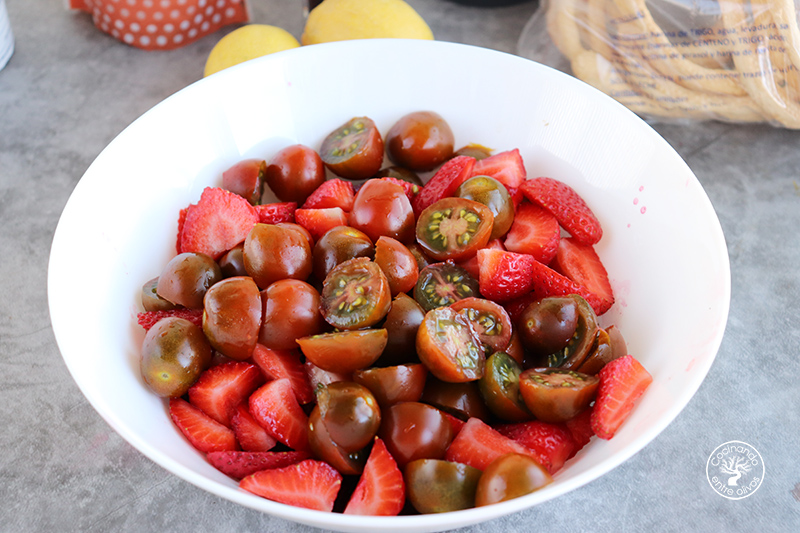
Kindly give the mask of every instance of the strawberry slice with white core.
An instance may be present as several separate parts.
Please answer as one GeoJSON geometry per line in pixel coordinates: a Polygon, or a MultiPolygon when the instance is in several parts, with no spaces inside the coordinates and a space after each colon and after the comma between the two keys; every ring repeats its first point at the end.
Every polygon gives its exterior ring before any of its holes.
{"type": "Polygon", "coordinates": [[[308,459],[287,467],[259,471],[241,480],[239,485],[242,489],[270,500],[289,505],[316,510],[331,512],[342,482],[342,475],[331,466],[324,462],[308,459]]]}
{"type": "Polygon", "coordinates": [[[170,416],[174,423],[195,449],[205,453],[217,451],[224,451],[237,450],[238,446],[234,432],[225,426],[214,420],[195,407],[181,398],[174,398],[169,401],[170,416]]]}
{"type": "Polygon", "coordinates": [[[630,415],[637,401],[652,382],[653,378],[641,364],[632,355],[626,355],[605,365],[598,375],[600,380],[596,401],[591,416],[591,427],[595,434],[602,439],[611,439],[630,415]]]}
{"type": "Polygon", "coordinates": [[[494,178],[508,188],[518,188],[526,178],[527,174],[523,160],[518,149],[513,149],[495,154],[481,160],[477,161],[472,171],[472,176],[483,175],[494,178]]]}
{"type": "Polygon", "coordinates": [[[498,302],[508,301],[529,293],[533,287],[533,274],[535,266],[540,264],[533,256],[494,249],[485,248],[477,251],[477,257],[479,272],[479,291],[484,297],[498,302]]]}
{"type": "Polygon", "coordinates": [[[188,391],[190,403],[218,422],[228,427],[231,425],[231,418],[237,406],[266,381],[258,366],[243,362],[230,362],[215,366],[203,372],[198,380],[188,391]]]}
{"type": "Polygon", "coordinates": [[[572,188],[563,182],[547,177],[539,177],[524,181],[521,186],[523,193],[528,200],[541,206],[553,214],[563,228],[569,232],[575,239],[584,244],[595,244],[602,238],[602,229],[598,220],[592,211],[580,195],[572,188]]]}
{"type": "Polygon", "coordinates": [[[209,187],[204,190],[198,203],[188,207],[185,219],[180,232],[180,252],[190,252],[203,253],[215,259],[245,240],[252,227],[258,222],[258,216],[252,206],[243,197],[220,188],[209,187]]]}
{"type": "Polygon", "coordinates": [[[405,485],[403,475],[393,458],[381,440],[376,437],[370,454],[358,483],[343,513],[350,514],[380,516],[397,516],[403,507],[405,502],[405,485]]]}
{"type": "Polygon", "coordinates": [[[313,402],[315,398],[313,390],[301,358],[299,350],[274,350],[260,344],[257,344],[252,356],[252,361],[258,366],[268,379],[273,380],[288,378],[298,402],[302,405],[313,402]]]}
{"type": "Polygon", "coordinates": [[[258,452],[266,452],[274,448],[277,442],[250,414],[248,408],[248,402],[246,401],[238,405],[231,418],[231,426],[243,451],[258,452]]]}
{"type": "Polygon", "coordinates": [[[560,239],[561,230],[557,219],[550,213],[540,206],[527,202],[523,202],[518,206],[513,223],[505,238],[504,245],[508,251],[532,255],[536,260],[543,264],[548,264],[556,255],[560,239]]]}
{"type": "Polygon", "coordinates": [[[290,380],[285,378],[269,382],[254,392],[249,399],[249,411],[255,420],[280,442],[295,450],[302,451],[309,450],[307,430],[308,418],[295,397],[290,380]]]}

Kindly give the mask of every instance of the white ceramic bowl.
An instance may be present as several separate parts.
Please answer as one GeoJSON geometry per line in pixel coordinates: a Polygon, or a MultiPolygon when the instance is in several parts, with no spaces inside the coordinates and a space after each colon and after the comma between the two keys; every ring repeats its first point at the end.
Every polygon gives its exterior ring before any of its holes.
{"type": "Polygon", "coordinates": [[[122,132],[98,157],[78,184],[64,210],[52,245],[48,284],[50,310],[56,338],[70,372],[90,403],[119,434],[153,461],[187,481],[221,497],[279,517],[323,528],[363,532],[444,530],[477,523],[534,506],[586,484],[622,463],[656,437],[681,411],[699,387],[715,357],[724,332],[730,300],[730,270],[723,234],[710,202],[690,169],[662,138],[636,116],[595,89],[564,74],[519,57],[485,49],[442,42],[377,40],[344,42],[303,47],[248,62],[195,83],[154,107],[122,132]],[[353,116],[371,116],[384,134],[401,115],[420,109],[439,111],[454,129],[457,145],[475,142],[500,150],[520,148],[530,176],[548,175],[573,185],[591,206],[605,229],[597,249],[609,272],[618,303],[600,321],[619,326],[632,352],[652,374],[655,380],[629,420],[611,442],[596,439],[555,476],[555,483],[533,494],[494,506],[437,515],[394,517],[359,517],[305,510],[272,502],[245,492],[206,462],[171,424],[164,401],[151,394],[140,377],[138,355],[143,333],[135,321],[142,283],[156,276],[174,253],[178,210],[197,200],[204,186],[221,184],[221,172],[244,157],[268,158],[285,145],[301,143],[317,148],[326,134],[353,116]]]}

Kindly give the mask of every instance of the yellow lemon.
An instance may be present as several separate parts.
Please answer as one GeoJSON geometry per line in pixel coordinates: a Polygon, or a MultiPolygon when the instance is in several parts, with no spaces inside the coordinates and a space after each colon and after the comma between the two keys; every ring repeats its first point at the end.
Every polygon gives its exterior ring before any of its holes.
{"type": "Polygon", "coordinates": [[[229,67],[243,62],[252,59],[283,50],[300,47],[300,45],[296,38],[288,32],[278,27],[260,24],[250,24],[237,29],[226,35],[216,44],[209,54],[205,67],[204,76],[208,76],[229,67]]]}
{"type": "Polygon", "coordinates": [[[324,0],[320,5],[313,9],[308,16],[301,40],[303,45],[316,44],[326,42],[357,39],[388,38],[433,39],[432,31],[426,23],[412,7],[402,0],[324,0]]]}

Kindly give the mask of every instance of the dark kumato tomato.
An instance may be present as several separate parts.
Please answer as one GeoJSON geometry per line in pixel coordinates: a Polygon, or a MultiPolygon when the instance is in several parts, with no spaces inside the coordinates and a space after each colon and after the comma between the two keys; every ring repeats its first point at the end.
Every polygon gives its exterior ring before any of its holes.
{"type": "Polygon", "coordinates": [[[200,375],[210,364],[212,357],[212,349],[201,328],[187,320],[175,317],[168,317],[158,321],[147,333],[142,346],[140,364],[143,379],[150,389],[159,396],[176,398],[186,394],[189,388],[196,382],[200,375]]]}
{"type": "Polygon", "coordinates": [[[301,144],[297,144],[283,149],[276,153],[267,165],[265,175],[266,184],[281,201],[302,204],[312,192],[320,186],[325,180],[325,169],[321,158],[314,150],[301,144]]]}
{"type": "Polygon", "coordinates": [[[336,266],[325,279],[321,296],[321,313],[326,322],[338,329],[352,330],[369,327],[376,324],[386,316],[391,304],[391,293],[388,281],[379,266],[367,258],[362,257],[348,260],[336,266]]]}
{"type": "Polygon", "coordinates": [[[487,359],[484,375],[478,382],[481,395],[487,407],[496,417],[509,422],[520,422],[532,419],[532,415],[525,404],[520,391],[519,378],[522,371],[520,365],[505,352],[496,352],[487,359]]]}
{"type": "Polygon", "coordinates": [[[258,204],[261,198],[267,167],[265,161],[261,159],[245,159],[235,164],[222,174],[222,187],[227,190],[243,197],[252,205],[258,204]]]}
{"type": "Polygon", "coordinates": [[[428,372],[424,365],[417,363],[413,364],[384,367],[375,367],[357,371],[353,375],[353,380],[369,389],[383,408],[396,403],[410,401],[419,401],[424,389],[428,372]]]}
{"type": "Polygon", "coordinates": [[[509,230],[514,220],[515,211],[513,202],[505,186],[497,180],[488,176],[474,176],[463,183],[456,189],[455,196],[479,202],[489,208],[493,215],[493,224],[489,240],[503,237],[509,230]]]}
{"type": "Polygon", "coordinates": [[[315,405],[308,419],[308,436],[309,446],[314,456],[328,463],[343,475],[360,475],[363,471],[368,455],[367,450],[360,450],[350,453],[335,444],[328,431],[327,427],[322,419],[319,405],[315,405]]]}
{"type": "Polygon", "coordinates": [[[481,298],[469,297],[454,302],[451,307],[458,311],[464,310],[471,321],[481,341],[489,353],[503,350],[510,343],[512,332],[511,319],[503,307],[493,301],[481,298]]]}
{"type": "Polygon", "coordinates": [[[410,202],[402,187],[387,180],[379,179],[370,179],[359,190],[355,197],[352,211],[350,213],[349,221],[351,226],[365,233],[374,243],[382,236],[390,237],[404,243],[411,243],[414,238],[415,216],[410,202]]]}
{"type": "Polygon", "coordinates": [[[477,418],[485,421],[489,419],[489,412],[482,398],[477,381],[461,382],[455,383],[442,381],[431,375],[428,379],[420,401],[433,406],[457,418],[465,421],[471,418],[477,418]]]}
{"type": "Polygon", "coordinates": [[[405,115],[392,126],[386,136],[386,149],[389,159],[396,165],[415,171],[429,171],[444,162],[452,156],[454,147],[454,135],[448,123],[437,113],[429,111],[420,111],[405,115]]]}
{"type": "Polygon", "coordinates": [[[159,278],[157,277],[148,281],[142,286],[141,299],[144,310],[148,312],[163,311],[174,309],[177,305],[159,296],[157,292],[157,289],[159,278]]]}
{"type": "Polygon", "coordinates": [[[477,486],[475,498],[475,506],[479,507],[513,499],[533,492],[551,483],[552,478],[545,468],[528,455],[512,453],[501,456],[494,460],[483,472],[477,486]]]}
{"type": "Polygon", "coordinates": [[[320,151],[320,156],[325,165],[335,174],[346,179],[355,180],[365,179],[374,175],[380,168],[383,161],[384,146],[382,138],[376,126],[372,120],[366,117],[355,117],[332,132],[324,139],[320,151]]]}
{"type": "Polygon", "coordinates": [[[383,441],[401,469],[408,463],[417,459],[443,459],[446,451],[454,437],[452,426],[443,412],[429,405],[416,402],[402,402],[390,406],[382,411],[382,421],[378,435],[383,441]]]}
{"type": "Polygon", "coordinates": [[[465,269],[450,262],[445,263],[436,263],[423,268],[420,272],[413,294],[415,299],[426,312],[436,308],[450,305],[462,299],[477,296],[479,292],[479,284],[465,269]]]}
{"type": "Polygon", "coordinates": [[[224,254],[223,254],[218,261],[223,278],[227,278],[239,276],[248,276],[244,265],[243,248],[243,243],[241,243],[224,254]]]}
{"type": "Polygon", "coordinates": [[[414,288],[419,275],[419,270],[416,260],[410,251],[400,242],[389,237],[381,236],[376,243],[375,252],[375,261],[387,277],[391,290],[392,296],[408,292],[414,288]]]}
{"type": "Polygon", "coordinates": [[[356,370],[369,367],[381,354],[386,344],[387,334],[386,329],[367,329],[363,330],[334,332],[296,339],[305,357],[320,369],[335,373],[350,373],[356,370]]]}
{"type": "Polygon", "coordinates": [[[585,299],[575,293],[564,297],[545,298],[533,303],[524,311],[519,320],[518,327],[523,343],[529,351],[531,364],[525,366],[554,367],[577,370],[590,353],[595,341],[599,327],[595,312],[585,299]],[[553,351],[549,351],[555,345],[562,346],[553,351]],[[568,337],[566,343],[562,345],[564,336],[568,337]]]}
{"type": "Polygon", "coordinates": [[[415,300],[406,294],[401,293],[393,300],[389,311],[382,326],[388,331],[388,341],[383,353],[375,365],[380,366],[391,366],[406,363],[419,362],[416,352],[416,339],[417,331],[425,316],[425,312],[415,300]]]}
{"type": "Polygon", "coordinates": [[[520,391],[525,404],[535,417],[541,421],[553,423],[564,422],[573,418],[588,407],[595,397],[599,383],[599,378],[570,370],[566,370],[554,368],[528,369],[520,375],[519,382],[520,391]]]}
{"type": "Polygon", "coordinates": [[[443,381],[456,383],[480,379],[484,372],[485,355],[481,343],[464,312],[458,312],[446,306],[429,311],[418,330],[416,343],[417,353],[420,359],[434,376],[443,381]]]}
{"type": "Polygon", "coordinates": [[[250,358],[258,340],[262,319],[262,302],[258,287],[250,277],[233,277],[221,281],[210,288],[204,298],[203,331],[214,349],[226,356],[236,360],[244,360],[250,358]]]}
{"type": "Polygon", "coordinates": [[[210,257],[201,253],[186,252],[177,255],[170,260],[162,271],[158,279],[157,292],[158,296],[173,303],[187,308],[198,309],[203,308],[203,299],[207,290],[213,285],[222,279],[221,271],[217,263],[210,257]]]}
{"type": "Polygon", "coordinates": [[[377,400],[368,388],[357,383],[344,381],[332,383],[317,390],[317,405],[320,411],[320,417],[326,428],[333,442],[347,453],[356,452],[364,448],[372,442],[380,426],[381,420],[381,412],[377,400]]]}
{"type": "Polygon", "coordinates": [[[243,254],[245,267],[247,272],[261,289],[266,288],[273,283],[280,280],[289,278],[293,279],[306,280],[312,272],[312,260],[311,249],[308,242],[300,232],[275,225],[258,223],[252,228],[244,242],[243,254]]]}
{"type": "Polygon", "coordinates": [[[372,259],[374,255],[374,245],[371,239],[363,232],[349,226],[338,226],[327,231],[313,246],[313,271],[318,280],[324,280],[333,268],[347,260],[359,257],[366,257],[372,259]]]}
{"type": "Polygon", "coordinates": [[[259,342],[270,349],[277,350],[297,349],[298,345],[296,339],[321,333],[325,326],[324,322],[320,313],[320,295],[312,285],[300,280],[285,279],[274,282],[261,292],[261,300],[263,307],[263,319],[259,334],[259,342]]]}
{"type": "Polygon", "coordinates": [[[494,217],[490,209],[481,203],[462,198],[448,197],[434,203],[421,213],[416,223],[416,234],[418,242],[429,256],[438,261],[452,260],[457,261],[465,260],[473,256],[488,243],[492,230],[494,217]]]}
{"type": "Polygon", "coordinates": [[[418,459],[407,464],[404,473],[408,499],[417,511],[424,514],[455,511],[474,507],[477,485],[482,473],[479,469],[464,464],[434,459],[418,459]]]}

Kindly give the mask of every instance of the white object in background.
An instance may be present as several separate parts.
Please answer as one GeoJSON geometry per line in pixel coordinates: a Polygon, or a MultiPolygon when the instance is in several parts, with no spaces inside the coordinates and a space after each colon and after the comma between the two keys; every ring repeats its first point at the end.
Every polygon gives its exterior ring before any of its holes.
{"type": "Polygon", "coordinates": [[[14,40],[12,31],[5,4],[5,0],[0,0],[0,70],[4,68],[14,51],[14,40]]]}

